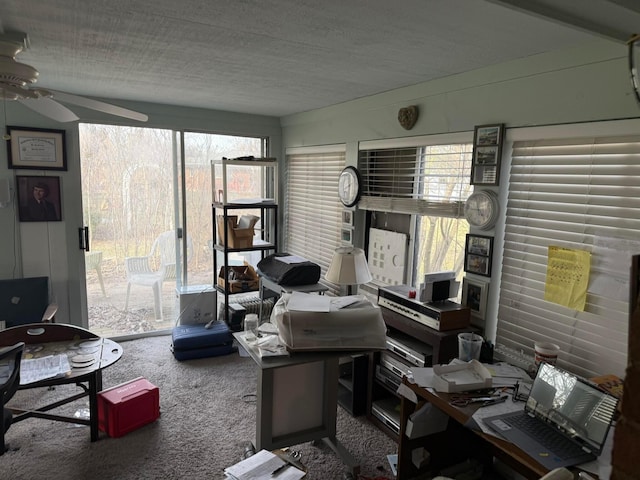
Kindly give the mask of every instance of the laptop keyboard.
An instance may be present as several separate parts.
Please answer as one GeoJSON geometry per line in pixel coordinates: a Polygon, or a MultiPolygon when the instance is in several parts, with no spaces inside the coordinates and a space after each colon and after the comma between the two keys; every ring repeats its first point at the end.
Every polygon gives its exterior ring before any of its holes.
{"type": "Polygon", "coordinates": [[[525,432],[555,455],[562,459],[566,459],[578,456],[584,454],[584,451],[577,445],[573,443],[568,439],[542,422],[525,414],[504,418],[505,423],[509,424],[525,432]]]}

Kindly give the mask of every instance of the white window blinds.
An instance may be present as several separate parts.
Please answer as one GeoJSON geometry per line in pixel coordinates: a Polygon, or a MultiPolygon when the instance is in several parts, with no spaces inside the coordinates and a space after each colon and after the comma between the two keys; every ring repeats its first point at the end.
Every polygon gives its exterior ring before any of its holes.
{"type": "Polygon", "coordinates": [[[359,168],[363,177],[363,190],[359,208],[376,211],[414,214],[441,217],[460,218],[463,213],[463,205],[472,190],[469,180],[472,144],[459,144],[433,145],[401,148],[369,149],[361,150],[359,154],[359,168]]]}
{"type": "Polygon", "coordinates": [[[560,345],[559,365],[587,377],[608,373],[623,376],[627,363],[627,348],[629,305],[629,270],[632,257],[604,247],[625,244],[631,250],[640,237],[640,136],[593,136],[585,138],[515,141],[513,145],[507,208],[496,342],[532,354],[533,341],[549,341],[560,345]],[[584,313],[544,300],[547,265],[547,254],[549,245],[591,251],[590,279],[584,313]]]}
{"type": "Polygon", "coordinates": [[[340,237],[343,206],[339,200],[338,191],[338,181],[340,173],[345,166],[345,147],[337,146],[311,150],[303,149],[287,150],[286,180],[285,245],[287,253],[299,255],[320,265],[322,270],[322,279],[329,265],[335,250],[340,244],[340,237]]]}

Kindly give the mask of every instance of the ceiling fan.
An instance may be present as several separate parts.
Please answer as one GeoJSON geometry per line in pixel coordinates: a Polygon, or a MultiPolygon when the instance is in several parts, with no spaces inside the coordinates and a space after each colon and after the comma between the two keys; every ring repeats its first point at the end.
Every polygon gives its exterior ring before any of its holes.
{"type": "Polygon", "coordinates": [[[59,102],[75,105],[113,115],[144,122],[148,120],[147,115],[134,111],[103,102],[63,92],[31,87],[37,80],[39,73],[35,68],[17,61],[15,57],[30,46],[27,34],[15,32],[8,33],[0,33],[0,99],[9,100],[16,100],[40,114],[60,122],[72,122],[80,119],[71,110],[59,102]]]}

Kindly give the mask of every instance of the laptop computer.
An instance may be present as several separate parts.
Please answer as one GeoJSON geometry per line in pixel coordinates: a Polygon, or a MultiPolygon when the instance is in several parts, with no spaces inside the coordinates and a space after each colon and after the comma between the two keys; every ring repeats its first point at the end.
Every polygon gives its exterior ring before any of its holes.
{"type": "Polygon", "coordinates": [[[593,460],[601,453],[616,411],[617,399],[575,375],[544,362],[539,367],[523,411],[516,412],[485,418],[484,422],[492,429],[517,446],[550,470],[560,467],[572,466],[593,460]]]}

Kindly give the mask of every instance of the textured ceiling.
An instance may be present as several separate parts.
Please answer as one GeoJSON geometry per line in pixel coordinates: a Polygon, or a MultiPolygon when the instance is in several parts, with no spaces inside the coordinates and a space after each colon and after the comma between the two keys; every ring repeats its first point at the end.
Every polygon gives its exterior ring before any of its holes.
{"type": "MultiPolygon", "coordinates": [[[[398,88],[548,51],[575,46],[597,38],[591,34],[501,5],[499,1],[467,0],[193,0],[0,0],[0,26],[5,32],[19,31],[28,33],[32,47],[17,58],[40,71],[38,86],[93,97],[133,100],[278,116],[311,110],[398,88]]],[[[615,15],[625,14],[623,6],[612,5],[605,0],[562,1],[545,3],[564,3],[585,11],[594,6],[594,14],[603,17],[602,8],[615,15]]],[[[625,21],[638,23],[640,12],[636,17],[625,15],[625,21]]],[[[609,0],[623,5],[627,0],[609,0]]]]}

